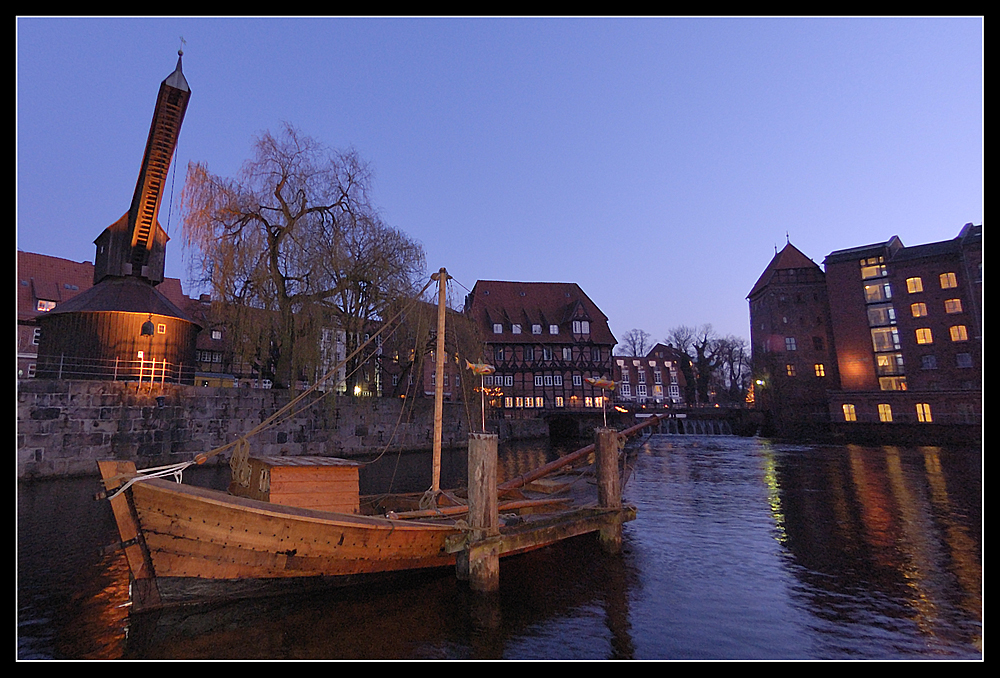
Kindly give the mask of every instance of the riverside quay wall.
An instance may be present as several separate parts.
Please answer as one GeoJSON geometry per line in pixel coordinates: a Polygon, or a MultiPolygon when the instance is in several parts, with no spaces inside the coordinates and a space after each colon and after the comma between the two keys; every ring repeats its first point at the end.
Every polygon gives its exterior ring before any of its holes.
{"type": "MultiPolygon", "coordinates": [[[[17,477],[23,479],[96,474],[98,459],[132,460],[141,468],[192,460],[198,453],[207,453],[251,431],[301,393],[283,390],[222,388],[170,384],[140,385],[135,382],[46,380],[32,379],[17,382],[17,477]]],[[[251,454],[260,455],[360,457],[385,451],[411,451],[431,449],[433,442],[433,399],[356,398],[313,393],[296,405],[293,412],[251,438],[251,454]]],[[[445,403],[442,443],[443,447],[465,447],[468,437],[468,414],[464,405],[445,403]]],[[[209,463],[228,463],[228,451],[214,457],[209,463]]]]}

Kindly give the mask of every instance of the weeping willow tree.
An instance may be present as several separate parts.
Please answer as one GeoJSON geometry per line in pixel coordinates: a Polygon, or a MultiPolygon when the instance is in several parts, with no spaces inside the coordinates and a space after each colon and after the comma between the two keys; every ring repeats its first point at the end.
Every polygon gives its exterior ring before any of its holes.
{"type": "MultiPolygon", "coordinates": [[[[426,267],[422,246],[382,221],[369,196],[371,174],[367,165],[354,151],[334,151],[286,124],[277,135],[266,131],[255,140],[252,157],[245,162],[235,179],[213,175],[203,163],[190,163],[182,196],[184,239],[191,253],[195,281],[212,292],[214,321],[228,329],[236,361],[254,366],[254,371],[281,387],[316,374],[323,330],[340,332],[345,344],[345,354],[350,354],[386,309],[402,298],[413,296],[426,267]]],[[[356,364],[346,373],[357,376],[356,364]]]]}

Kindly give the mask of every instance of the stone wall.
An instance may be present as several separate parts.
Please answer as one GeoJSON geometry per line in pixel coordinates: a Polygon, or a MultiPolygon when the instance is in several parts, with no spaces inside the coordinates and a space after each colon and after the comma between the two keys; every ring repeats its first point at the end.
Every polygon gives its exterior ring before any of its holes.
{"type": "MultiPolygon", "coordinates": [[[[254,429],[300,393],[278,390],[218,388],[178,385],[139,386],[134,382],[72,381],[31,379],[17,382],[17,473],[19,479],[97,474],[97,459],[133,460],[141,468],[192,460],[198,453],[206,453],[254,429]]],[[[382,452],[392,440],[391,450],[419,450],[432,448],[433,400],[425,399],[356,398],[312,393],[287,418],[251,437],[251,453],[266,455],[317,455],[353,457],[382,452]]],[[[458,447],[466,445],[469,430],[466,409],[461,404],[444,404],[443,446],[458,447]]],[[[223,452],[209,463],[227,463],[229,454],[223,452]]]]}

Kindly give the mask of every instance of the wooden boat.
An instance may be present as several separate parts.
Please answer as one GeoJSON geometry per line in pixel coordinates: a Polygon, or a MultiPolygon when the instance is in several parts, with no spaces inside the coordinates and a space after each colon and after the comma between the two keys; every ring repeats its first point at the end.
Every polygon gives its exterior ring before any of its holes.
{"type": "MultiPolygon", "coordinates": [[[[98,461],[130,571],[134,612],[180,604],[275,593],[312,586],[351,584],[386,575],[445,567],[460,567],[472,548],[491,548],[502,558],[587,533],[612,528],[635,517],[635,508],[621,505],[601,506],[588,482],[574,484],[589,491],[590,497],[574,497],[568,480],[542,482],[545,477],[585,461],[594,450],[592,445],[497,487],[497,513],[505,522],[485,539],[468,525],[469,509],[461,492],[443,492],[437,487],[440,455],[440,410],[436,409],[433,488],[422,496],[399,496],[374,499],[359,496],[357,462],[323,457],[251,457],[245,437],[230,448],[233,477],[228,493],[189,485],[165,478],[177,469],[138,471],[131,461],[98,461]]],[[[657,421],[652,419],[617,435],[622,439],[657,421]]]]}

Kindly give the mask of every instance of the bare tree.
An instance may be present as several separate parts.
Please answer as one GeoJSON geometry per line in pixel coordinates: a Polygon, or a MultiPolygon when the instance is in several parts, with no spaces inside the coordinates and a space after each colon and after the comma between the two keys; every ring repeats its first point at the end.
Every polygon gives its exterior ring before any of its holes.
{"type": "Polygon", "coordinates": [[[723,363],[720,340],[710,324],[705,324],[696,329],[684,326],[672,329],[667,339],[683,352],[690,359],[690,365],[686,366],[682,360],[681,368],[688,380],[689,392],[694,384],[694,398],[688,401],[700,404],[707,404],[710,400],[709,393],[713,375],[723,363]]]}
{"type": "Polygon", "coordinates": [[[623,340],[615,349],[616,355],[639,356],[645,356],[648,351],[651,347],[650,340],[651,335],[647,332],[641,329],[631,329],[624,335],[623,340]]]}
{"type": "Polygon", "coordinates": [[[740,406],[744,404],[750,380],[750,351],[747,342],[744,338],[731,335],[719,339],[717,343],[716,354],[720,357],[721,363],[716,375],[716,391],[720,400],[724,400],[726,404],[740,406]]]}
{"type": "Polygon", "coordinates": [[[233,180],[212,174],[203,163],[190,163],[182,198],[184,236],[194,252],[193,268],[200,271],[200,282],[211,288],[220,322],[229,328],[238,359],[257,365],[262,377],[272,373],[276,384],[289,385],[318,361],[319,333],[332,322],[347,335],[347,354],[364,334],[366,324],[376,318],[392,299],[415,292],[414,280],[425,272],[422,246],[382,222],[368,195],[371,178],[369,169],[354,151],[335,152],[286,124],[277,136],[265,131],[255,142],[253,154],[233,180]]]}

